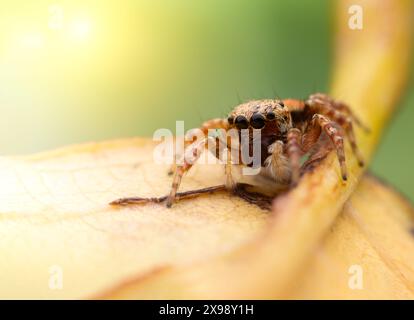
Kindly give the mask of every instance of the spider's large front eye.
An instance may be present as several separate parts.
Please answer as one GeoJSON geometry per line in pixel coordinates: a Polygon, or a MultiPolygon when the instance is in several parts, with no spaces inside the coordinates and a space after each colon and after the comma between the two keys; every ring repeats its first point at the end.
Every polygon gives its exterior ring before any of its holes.
{"type": "Polygon", "coordinates": [[[276,117],[275,113],[273,111],[269,111],[271,112],[268,112],[266,116],[267,120],[274,120],[276,117]]]}
{"type": "Polygon", "coordinates": [[[247,129],[248,127],[248,122],[246,118],[247,117],[241,116],[237,116],[235,120],[235,124],[238,129],[247,129]]]}
{"type": "Polygon", "coordinates": [[[250,123],[252,127],[256,129],[260,129],[264,127],[265,125],[265,119],[263,115],[259,113],[254,113],[256,114],[253,114],[250,120],[250,123]]]}

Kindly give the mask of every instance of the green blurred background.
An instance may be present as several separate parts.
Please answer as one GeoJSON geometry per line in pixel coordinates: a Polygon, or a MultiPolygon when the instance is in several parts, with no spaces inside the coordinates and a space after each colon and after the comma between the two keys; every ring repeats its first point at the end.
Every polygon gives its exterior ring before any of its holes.
{"type": "MultiPolygon", "coordinates": [[[[333,1],[325,0],[280,1],[272,0],[249,1],[245,0],[111,0],[56,1],[34,0],[0,0],[0,105],[1,109],[0,144],[3,155],[32,153],[68,144],[130,136],[151,136],[154,130],[162,127],[174,129],[176,120],[185,120],[186,129],[197,126],[202,120],[224,115],[240,100],[270,97],[305,97],[312,92],[329,90],[333,21],[331,16],[333,1]]],[[[413,200],[414,174],[410,165],[414,158],[411,138],[410,122],[414,120],[414,93],[411,85],[381,144],[371,168],[375,173],[389,181],[413,200]]]]}

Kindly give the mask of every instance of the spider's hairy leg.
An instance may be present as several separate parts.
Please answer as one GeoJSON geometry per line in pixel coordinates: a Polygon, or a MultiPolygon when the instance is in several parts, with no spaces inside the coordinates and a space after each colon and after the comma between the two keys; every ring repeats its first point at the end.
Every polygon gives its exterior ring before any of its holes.
{"type": "Polygon", "coordinates": [[[233,178],[232,173],[231,151],[231,147],[227,146],[226,151],[227,151],[227,155],[225,167],[226,181],[225,186],[226,184],[226,189],[230,191],[234,190],[236,188],[236,184],[233,178]]]}
{"type": "MultiPolygon", "coordinates": [[[[229,154],[230,152],[226,145],[221,143],[219,137],[206,137],[199,141],[194,143],[187,147],[183,159],[183,164],[178,166],[175,172],[170,193],[167,198],[166,205],[167,207],[171,207],[173,203],[176,198],[177,191],[181,182],[183,175],[190,170],[193,165],[198,159],[204,150],[206,149],[213,153],[216,158],[221,160],[223,150],[226,149],[229,154]]],[[[234,189],[236,184],[234,182],[232,178],[231,172],[229,169],[231,165],[231,158],[229,155],[226,164],[226,189],[234,189]]]]}
{"type": "MultiPolygon", "coordinates": [[[[227,130],[229,126],[227,119],[217,118],[213,119],[211,119],[206,121],[202,124],[200,128],[194,130],[201,130],[202,134],[203,133],[206,137],[208,133],[208,130],[213,129],[225,129],[227,130]]],[[[190,146],[190,145],[194,142],[189,139],[186,138],[194,131],[190,130],[186,136],[184,140],[184,153],[186,148],[190,146]]],[[[176,170],[177,166],[175,160],[174,162],[171,166],[168,171],[168,175],[172,175],[176,170]]]]}
{"type": "Polygon", "coordinates": [[[312,118],[311,123],[304,135],[304,145],[306,149],[309,149],[312,145],[316,143],[319,137],[322,128],[326,134],[328,136],[336,151],[338,160],[340,165],[341,173],[343,180],[347,180],[347,170],[345,160],[345,154],[344,149],[343,138],[342,133],[335,128],[335,124],[323,115],[319,114],[315,114],[312,118]]]}
{"type": "Polygon", "coordinates": [[[203,150],[208,147],[208,141],[214,138],[208,137],[198,142],[195,142],[185,149],[185,152],[183,158],[183,164],[177,166],[175,172],[169,196],[167,198],[166,206],[171,207],[176,197],[176,194],[182,179],[183,175],[188,171],[189,171],[195,162],[200,156],[203,150]]]}
{"type": "Polygon", "coordinates": [[[233,192],[237,189],[237,185],[233,180],[230,171],[227,171],[227,166],[231,166],[231,158],[228,154],[228,160],[226,164],[226,168],[227,178],[226,185],[221,185],[182,192],[177,192],[183,176],[186,172],[190,170],[193,165],[198,159],[203,151],[203,150],[207,149],[215,155],[218,159],[222,160],[222,153],[225,148],[229,154],[230,151],[225,144],[221,144],[219,137],[207,137],[195,142],[186,149],[186,152],[183,158],[183,164],[177,167],[171,189],[169,195],[158,197],[133,197],[121,198],[111,202],[110,205],[123,206],[134,204],[140,204],[152,202],[155,203],[160,203],[166,201],[167,208],[172,206],[174,200],[178,200],[191,198],[205,194],[220,191],[230,190],[233,192]]]}
{"type": "Polygon", "coordinates": [[[353,122],[363,129],[364,131],[369,132],[370,130],[353,112],[349,106],[345,103],[341,101],[332,98],[326,94],[320,93],[315,93],[310,96],[308,101],[312,100],[322,105],[322,104],[327,105],[332,105],[334,108],[350,118],[351,118],[352,122],[353,122]]]}
{"type": "Polygon", "coordinates": [[[339,110],[348,116],[352,121],[353,122],[363,129],[365,132],[369,133],[370,131],[370,129],[353,113],[350,107],[346,104],[340,101],[334,101],[334,104],[335,108],[339,110]]]}
{"type": "Polygon", "coordinates": [[[296,185],[299,179],[300,175],[300,159],[302,155],[301,144],[302,133],[299,129],[295,128],[291,128],[288,132],[287,137],[287,152],[292,172],[292,176],[291,181],[292,185],[296,185]]]}
{"type": "Polygon", "coordinates": [[[316,94],[311,96],[311,98],[307,102],[315,111],[317,113],[324,115],[328,117],[342,127],[346,134],[349,140],[352,150],[355,155],[360,166],[364,166],[364,161],[362,156],[359,150],[357,145],[353,127],[353,121],[358,124],[359,120],[353,115],[349,107],[342,102],[338,102],[325,95],[321,94],[316,94]]]}

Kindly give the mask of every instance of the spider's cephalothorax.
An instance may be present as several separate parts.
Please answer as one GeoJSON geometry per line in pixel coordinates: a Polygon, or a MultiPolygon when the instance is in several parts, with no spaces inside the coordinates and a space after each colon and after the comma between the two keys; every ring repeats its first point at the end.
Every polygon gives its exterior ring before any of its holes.
{"type": "Polygon", "coordinates": [[[227,119],[228,125],[228,129],[238,129],[240,137],[242,130],[247,130],[250,137],[249,142],[250,143],[249,152],[252,153],[254,149],[252,145],[255,140],[253,137],[253,133],[255,130],[260,132],[260,157],[262,166],[266,166],[266,161],[269,155],[269,147],[276,141],[287,142],[287,136],[288,132],[292,127],[292,118],[289,109],[285,106],[283,101],[279,100],[267,100],[259,100],[247,102],[236,107],[234,109],[229,115],[227,119]]]}
{"type": "MultiPolygon", "coordinates": [[[[363,166],[363,160],[358,150],[353,129],[354,123],[366,129],[353,114],[347,105],[324,94],[318,93],[310,96],[307,100],[286,99],[282,100],[272,99],[251,101],[236,106],[225,119],[215,119],[207,121],[200,128],[206,136],[203,140],[188,144],[185,149],[192,154],[194,159],[191,163],[184,160],[183,164],[174,168],[174,178],[169,196],[166,197],[166,203],[169,208],[176,198],[178,188],[184,173],[188,171],[212,138],[207,136],[209,129],[223,129],[227,131],[235,129],[240,133],[245,129],[250,136],[249,149],[254,142],[252,137],[254,132],[260,130],[260,137],[261,173],[276,182],[283,185],[294,185],[299,181],[301,170],[301,158],[306,155],[310,156],[305,164],[324,157],[330,150],[334,149],[337,155],[343,180],[347,180],[347,171],[345,163],[344,138],[346,136],[360,165],[363,166]]],[[[233,180],[231,169],[233,164],[228,151],[225,168],[227,189],[234,189],[236,184],[233,180]]],[[[129,203],[128,199],[121,199],[113,203],[118,204],[129,203]]],[[[233,147],[225,146],[229,150],[233,147]]]]}

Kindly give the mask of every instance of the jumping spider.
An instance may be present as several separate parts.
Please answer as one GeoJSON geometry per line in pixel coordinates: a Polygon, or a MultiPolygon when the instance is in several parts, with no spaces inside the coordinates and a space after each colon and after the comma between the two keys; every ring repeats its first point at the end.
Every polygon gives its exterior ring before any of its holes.
{"type": "Polygon", "coordinates": [[[326,155],[327,151],[334,149],[337,155],[343,180],[347,181],[347,170],[345,162],[344,143],[344,135],[348,138],[354,154],[360,166],[364,164],[356,143],[353,126],[353,122],[368,131],[353,114],[347,105],[324,94],[317,93],[310,95],[307,100],[287,99],[281,100],[271,99],[251,101],[236,106],[230,113],[227,119],[214,119],[204,122],[200,128],[206,137],[202,140],[195,143],[190,143],[186,146],[185,150],[193,155],[192,164],[186,161],[174,168],[174,176],[170,194],[160,198],[125,198],[114,201],[112,205],[123,205],[150,201],[159,202],[166,200],[167,207],[171,207],[176,199],[213,191],[220,188],[225,188],[235,192],[237,184],[233,180],[231,170],[232,164],[230,160],[225,161],[226,185],[201,189],[181,193],[177,193],[182,177],[192,166],[195,160],[199,158],[203,150],[207,148],[207,141],[212,138],[207,136],[209,129],[222,129],[226,130],[235,129],[240,133],[242,129],[248,129],[250,134],[256,129],[260,130],[261,165],[263,174],[277,182],[288,186],[296,184],[300,177],[302,156],[309,155],[308,162],[321,158],[326,155]],[[319,141],[325,139],[325,149],[319,141]]]}

